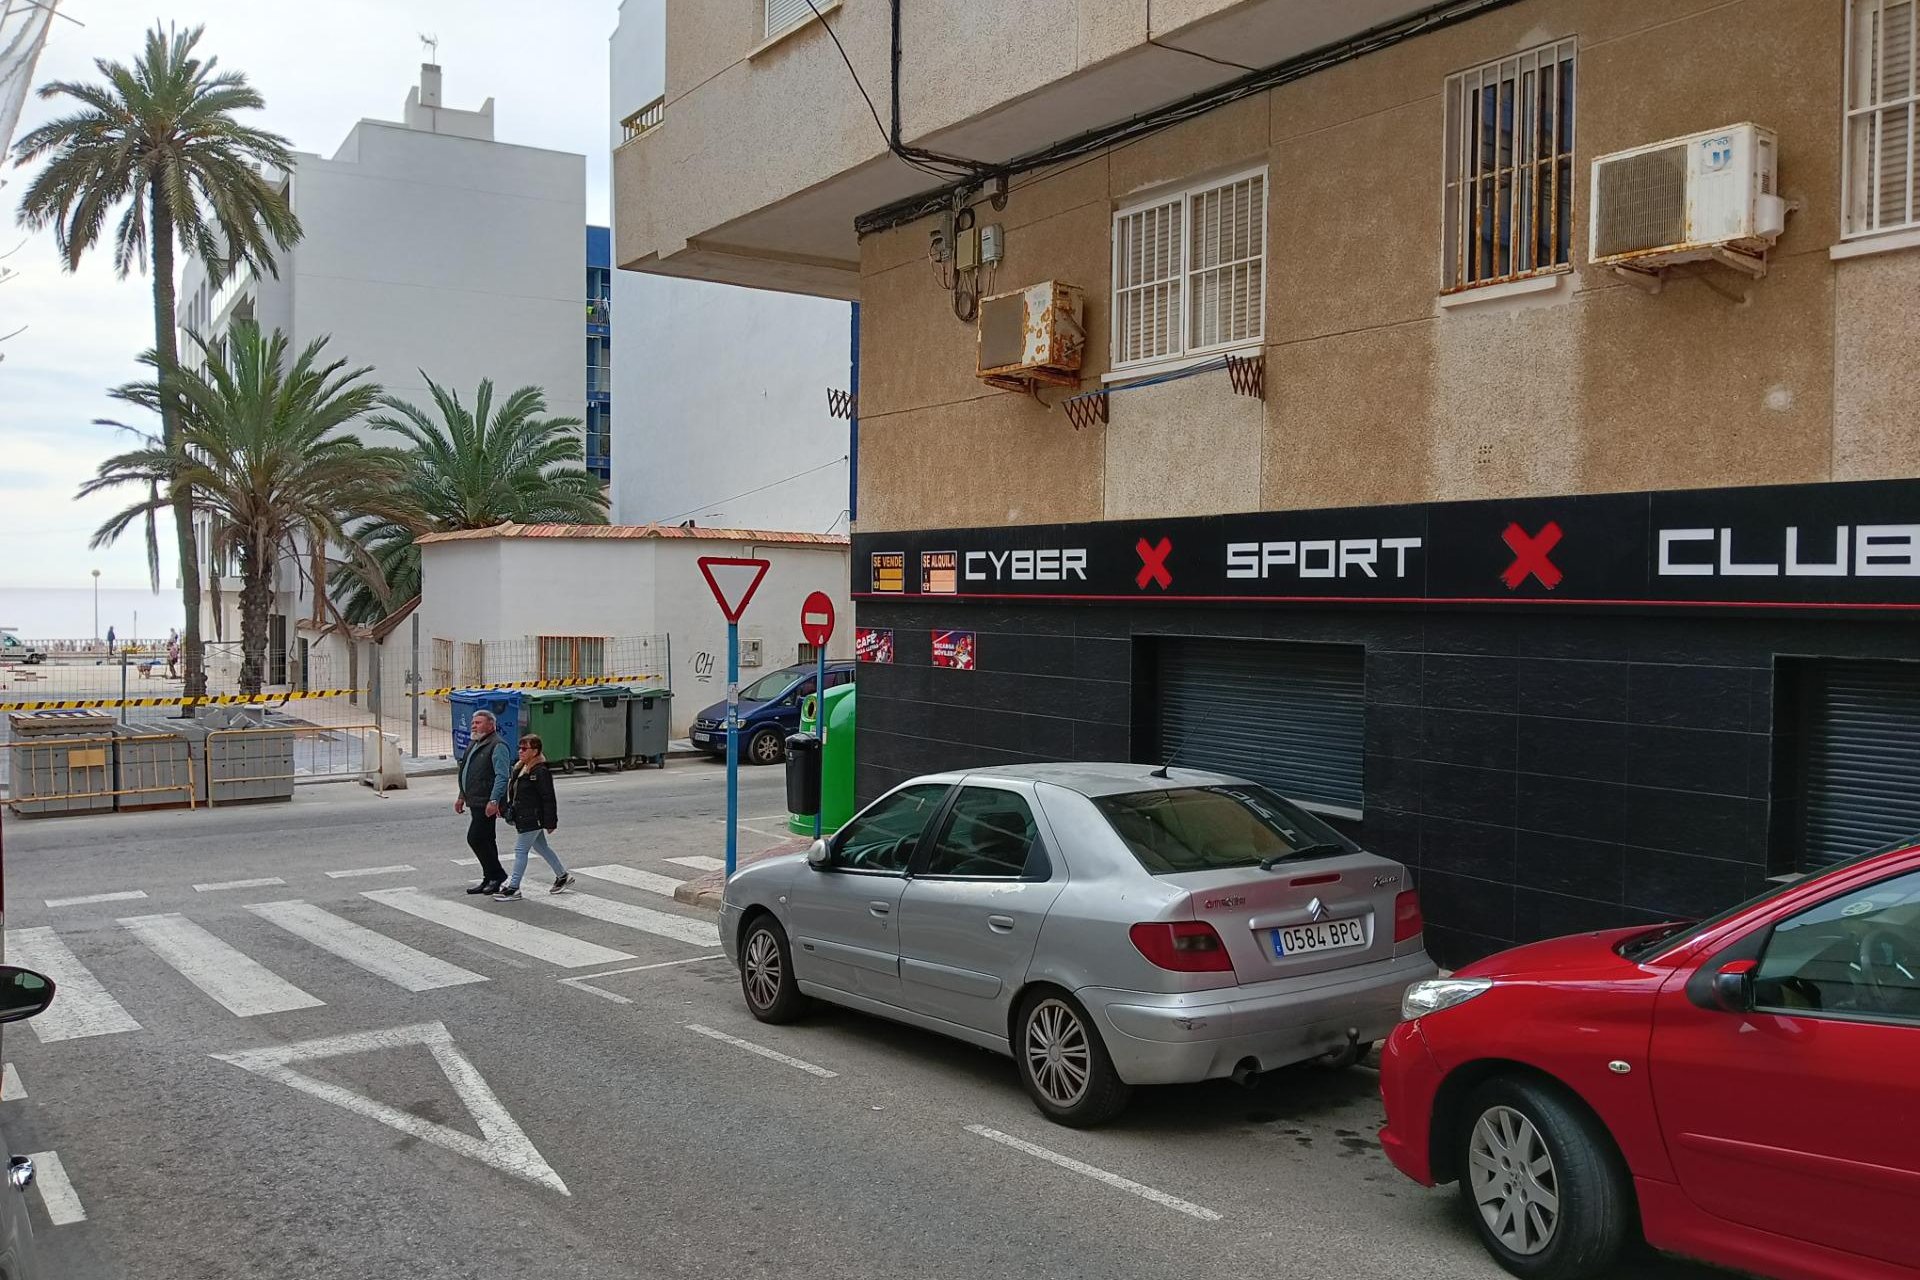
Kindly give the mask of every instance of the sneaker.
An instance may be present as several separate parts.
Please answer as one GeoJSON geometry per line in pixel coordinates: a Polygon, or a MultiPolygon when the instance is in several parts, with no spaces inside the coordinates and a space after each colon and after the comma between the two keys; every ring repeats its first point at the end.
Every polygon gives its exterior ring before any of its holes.
{"type": "Polygon", "coordinates": [[[550,894],[556,894],[574,885],[576,880],[575,876],[570,872],[562,875],[555,880],[549,890],[550,894]]]}
{"type": "Polygon", "coordinates": [[[523,899],[520,889],[513,885],[504,885],[493,895],[494,901],[518,901],[523,899]]]}

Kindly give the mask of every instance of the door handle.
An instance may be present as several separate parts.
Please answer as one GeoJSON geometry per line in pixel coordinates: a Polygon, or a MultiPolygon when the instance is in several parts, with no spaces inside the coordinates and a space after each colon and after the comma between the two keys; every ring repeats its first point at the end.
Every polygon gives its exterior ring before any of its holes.
{"type": "Polygon", "coordinates": [[[997,933],[1010,933],[1016,924],[1012,917],[1004,915],[994,915],[987,918],[988,928],[997,933]]]}
{"type": "Polygon", "coordinates": [[[890,912],[890,904],[883,900],[876,900],[869,903],[870,914],[879,917],[887,916],[890,912]]]}

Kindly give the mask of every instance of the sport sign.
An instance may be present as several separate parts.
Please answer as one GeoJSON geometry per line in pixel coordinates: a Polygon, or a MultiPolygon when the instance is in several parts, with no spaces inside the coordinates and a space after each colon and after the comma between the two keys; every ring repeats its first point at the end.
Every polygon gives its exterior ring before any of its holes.
{"type": "Polygon", "coordinates": [[[815,591],[806,598],[801,609],[801,633],[807,643],[817,649],[824,648],[832,636],[835,622],[835,612],[831,599],[823,592],[815,591]]]}

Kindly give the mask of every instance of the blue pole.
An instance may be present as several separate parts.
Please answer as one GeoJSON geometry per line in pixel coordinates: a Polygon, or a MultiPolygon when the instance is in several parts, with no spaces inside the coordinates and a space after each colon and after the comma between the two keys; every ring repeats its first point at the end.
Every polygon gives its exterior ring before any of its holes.
{"type": "Polygon", "coordinates": [[[826,737],[825,676],[825,644],[817,649],[817,664],[815,690],[816,707],[815,724],[816,735],[821,741],[820,763],[822,772],[822,794],[816,802],[813,826],[813,833],[817,841],[823,834],[824,784],[824,745],[826,737]]]}
{"type": "Polygon", "coordinates": [[[727,810],[726,875],[729,880],[735,874],[737,862],[738,758],[738,700],[739,654],[737,622],[728,623],[727,741],[727,810]]]}

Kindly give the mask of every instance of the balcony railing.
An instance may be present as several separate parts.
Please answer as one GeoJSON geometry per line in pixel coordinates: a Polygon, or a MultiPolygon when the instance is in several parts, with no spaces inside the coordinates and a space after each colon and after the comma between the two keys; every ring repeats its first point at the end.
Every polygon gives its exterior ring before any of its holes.
{"type": "Polygon", "coordinates": [[[664,117],[665,101],[664,95],[624,118],[621,122],[623,133],[622,145],[636,139],[660,124],[664,117]]]}
{"type": "Polygon", "coordinates": [[[588,325],[609,325],[611,320],[611,310],[610,301],[605,299],[589,299],[586,304],[587,321],[588,325]]]}

